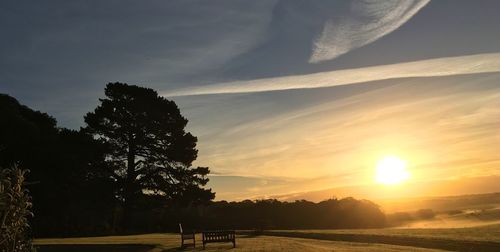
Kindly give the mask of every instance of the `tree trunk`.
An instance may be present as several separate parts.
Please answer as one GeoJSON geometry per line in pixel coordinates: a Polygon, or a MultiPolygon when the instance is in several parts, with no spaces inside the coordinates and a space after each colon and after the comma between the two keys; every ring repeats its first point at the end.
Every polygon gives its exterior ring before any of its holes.
{"type": "Polygon", "coordinates": [[[124,188],[124,192],[125,208],[128,209],[132,203],[134,194],[136,193],[135,190],[135,182],[137,174],[136,175],[135,167],[136,169],[135,158],[136,154],[135,152],[136,148],[135,144],[131,141],[129,141],[128,151],[127,156],[127,169],[126,180],[124,188]]]}
{"type": "Polygon", "coordinates": [[[124,188],[123,219],[121,221],[122,225],[121,226],[125,229],[129,229],[132,218],[134,218],[133,214],[134,210],[133,208],[134,204],[135,184],[136,175],[135,166],[135,144],[130,139],[128,144],[127,163],[127,171],[124,188]]]}

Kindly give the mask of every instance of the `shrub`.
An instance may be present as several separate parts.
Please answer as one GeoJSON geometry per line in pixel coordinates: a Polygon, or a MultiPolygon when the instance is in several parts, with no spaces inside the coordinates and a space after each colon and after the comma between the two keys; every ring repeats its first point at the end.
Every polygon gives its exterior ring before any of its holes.
{"type": "Polygon", "coordinates": [[[30,229],[28,218],[33,215],[30,209],[32,206],[30,197],[27,190],[24,187],[24,182],[26,170],[22,170],[15,166],[10,169],[4,169],[0,168],[0,251],[19,252],[34,251],[31,241],[28,237],[28,233],[30,229]]]}

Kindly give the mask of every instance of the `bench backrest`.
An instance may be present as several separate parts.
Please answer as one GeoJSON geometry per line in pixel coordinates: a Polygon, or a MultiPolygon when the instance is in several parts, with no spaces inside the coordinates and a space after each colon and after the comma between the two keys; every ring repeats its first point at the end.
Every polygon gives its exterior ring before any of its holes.
{"type": "Polygon", "coordinates": [[[206,241],[227,241],[234,240],[235,236],[235,232],[233,231],[206,231],[204,232],[203,233],[203,239],[206,241]]]}

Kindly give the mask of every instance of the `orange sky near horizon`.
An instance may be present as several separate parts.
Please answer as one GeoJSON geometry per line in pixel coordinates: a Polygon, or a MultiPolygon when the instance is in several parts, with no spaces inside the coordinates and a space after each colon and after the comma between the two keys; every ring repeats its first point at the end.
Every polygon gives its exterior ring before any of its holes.
{"type": "MultiPolygon", "coordinates": [[[[500,143],[500,86],[495,83],[500,74],[479,74],[462,76],[400,79],[367,84],[359,87],[337,87],[305,91],[288,91],[288,95],[296,96],[297,103],[306,104],[294,110],[292,105],[285,114],[275,108],[272,100],[263,99],[260,103],[246,103],[245,98],[253,94],[245,94],[217,96],[217,104],[232,103],[231,107],[211,107],[213,97],[206,97],[206,102],[187,110],[188,114],[201,112],[205,109],[216,109],[218,113],[200,121],[204,117],[197,113],[193,124],[205,127],[192,129],[199,137],[200,156],[197,163],[211,166],[213,172],[211,176],[218,200],[240,200],[246,198],[262,198],[335,188],[352,188],[352,197],[383,197],[391,191],[394,197],[421,196],[416,185],[438,180],[459,180],[465,178],[500,175],[500,158],[498,150],[500,143]],[[392,189],[382,189],[379,194],[365,195],[354,188],[375,185],[375,168],[378,160],[388,155],[395,155],[406,161],[412,178],[392,189]],[[216,122],[225,122],[224,131],[213,130],[223,127],[216,122]],[[253,114],[244,114],[247,109],[252,109],[253,114]],[[336,92],[343,93],[338,98],[334,97],[336,92]],[[369,85],[379,85],[372,89],[369,85]],[[238,113],[233,111],[238,106],[238,113]]],[[[469,192],[481,191],[470,187],[469,192]]],[[[438,190],[433,195],[443,195],[438,190]]]]}

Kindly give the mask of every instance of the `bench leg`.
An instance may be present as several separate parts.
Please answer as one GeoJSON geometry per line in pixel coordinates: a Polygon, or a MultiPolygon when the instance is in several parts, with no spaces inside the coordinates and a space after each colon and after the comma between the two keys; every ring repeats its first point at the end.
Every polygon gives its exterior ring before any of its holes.
{"type": "Polygon", "coordinates": [[[203,242],[203,251],[205,248],[205,242],[203,242]]]}
{"type": "Polygon", "coordinates": [[[233,244],[233,248],[235,248],[236,247],[236,243],[234,239],[232,242],[233,244]]]}

